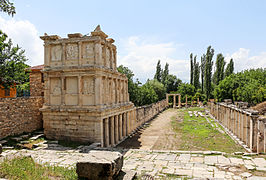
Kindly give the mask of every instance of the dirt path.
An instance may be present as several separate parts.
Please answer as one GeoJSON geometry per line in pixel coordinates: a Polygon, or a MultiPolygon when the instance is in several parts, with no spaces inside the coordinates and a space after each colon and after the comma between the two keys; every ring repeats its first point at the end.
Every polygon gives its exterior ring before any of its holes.
{"type": "Polygon", "coordinates": [[[171,117],[177,114],[177,110],[171,109],[169,109],[161,113],[145,127],[144,127],[137,132],[133,137],[129,138],[120,144],[118,147],[123,148],[132,148],[148,150],[153,149],[160,150],[165,149],[170,150],[177,149],[179,142],[178,134],[177,134],[172,130],[171,123],[171,117]]]}

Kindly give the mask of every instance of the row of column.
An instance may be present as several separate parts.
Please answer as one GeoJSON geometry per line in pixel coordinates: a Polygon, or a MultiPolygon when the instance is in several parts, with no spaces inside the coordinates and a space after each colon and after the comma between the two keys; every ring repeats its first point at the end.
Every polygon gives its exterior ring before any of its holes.
{"type": "Polygon", "coordinates": [[[177,94],[166,94],[166,102],[169,103],[169,96],[173,96],[173,108],[176,108],[176,96],[178,96],[178,106],[180,109],[181,105],[181,95],[177,94]]]}
{"type": "Polygon", "coordinates": [[[124,80],[115,78],[103,77],[102,82],[103,80],[102,86],[103,84],[103,98],[102,103],[104,104],[119,103],[124,102],[128,102],[129,100],[128,87],[127,80],[124,80]]]}
{"type": "Polygon", "coordinates": [[[132,110],[134,111],[130,111],[126,112],[106,118],[103,119],[103,133],[102,146],[105,147],[115,146],[117,144],[121,141],[127,136],[136,128],[134,118],[135,120],[135,113],[136,111],[132,110]]]}
{"type": "Polygon", "coordinates": [[[266,152],[266,118],[260,117],[256,114],[258,114],[256,111],[248,112],[236,108],[218,104],[210,103],[210,111],[213,116],[217,119],[227,128],[242,141],[254,152],[260,153],[262,152],[266,152]]]}

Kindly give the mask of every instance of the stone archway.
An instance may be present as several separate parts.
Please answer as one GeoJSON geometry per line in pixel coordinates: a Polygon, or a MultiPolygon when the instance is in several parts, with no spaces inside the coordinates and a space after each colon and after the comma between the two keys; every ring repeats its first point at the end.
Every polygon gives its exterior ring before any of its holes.
{"type": "Polygon", "coordinates": [[[181,95],[179,94],[166,94],[166,100],[169,105],[169,96],[173,96],[173,108],[177,108],[175,107],[181,108],[181,95]],[[178,106],[176,106],[176,96],[178,96],[178,106]]]}

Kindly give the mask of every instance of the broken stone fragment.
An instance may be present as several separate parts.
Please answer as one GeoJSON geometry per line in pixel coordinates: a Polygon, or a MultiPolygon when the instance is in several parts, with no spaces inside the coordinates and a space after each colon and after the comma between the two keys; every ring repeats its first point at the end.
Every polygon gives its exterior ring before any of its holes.
{"type": "Polygon", "coordinates": [[[76,165],[77,169],[76,170],[77,173],[79,178],[85,178],[93,180],[110,180],[117,176],[122,168],[123,164],[123,156],[122,154],[118,152],[102,151],[90,151],[88,155],[83,161],[79,161],[76,165]]]}

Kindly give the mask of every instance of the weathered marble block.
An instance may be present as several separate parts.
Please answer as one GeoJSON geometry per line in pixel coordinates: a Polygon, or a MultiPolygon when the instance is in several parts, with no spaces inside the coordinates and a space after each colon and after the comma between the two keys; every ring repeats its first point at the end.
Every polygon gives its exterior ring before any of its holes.
{"type": "Polygon", "coordinates": [[[85,157],[83,161],[79,161],[76,165],[77,169],[76,170],[77,173],[79,178],[86,178],[90,180],[109,180],[113,179],[113,177],[117,176],[122,168],[123,164],[123,156],[122,154],[118,152],[102,151],[90,151],[88,155],[88,156],[85,157]]]}

